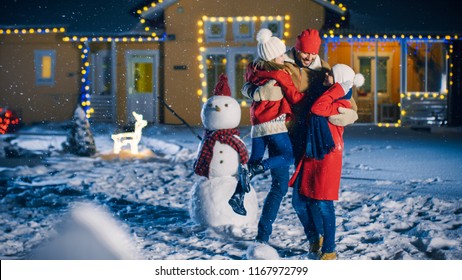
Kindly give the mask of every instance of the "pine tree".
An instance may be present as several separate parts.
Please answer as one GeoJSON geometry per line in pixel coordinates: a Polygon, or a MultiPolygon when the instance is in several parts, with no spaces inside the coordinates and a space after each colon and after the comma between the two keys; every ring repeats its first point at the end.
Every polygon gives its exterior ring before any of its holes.
{"type": "Polygon", "coordinates": [[[94,139],[90,129],[90,124],[86,117],[83,109],[78,105],[75,111],[72,122],[71,129],[67,137],[67,141],[63,143],[63,150],[67,152],[81,156],[93,156],[96,152],[96,148],[94,139]]]}

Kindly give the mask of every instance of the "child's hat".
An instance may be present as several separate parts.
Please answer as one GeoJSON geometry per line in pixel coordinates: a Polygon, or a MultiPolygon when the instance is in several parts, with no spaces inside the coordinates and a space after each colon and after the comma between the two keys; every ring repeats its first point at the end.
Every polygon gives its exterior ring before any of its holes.
{"type": "Polygon", "coordinates": [[[337,64],[332,67],[332,70],[335,82],[340,83],[347,82],[345,81],[350,81],[352,82],[354,86],[359,87],[363,85],[365,81],[365,80],[364,76],[360,73],[355,73],[353,69],[349,66],[345,64],[337,64]]]}
{"type": "Polygon", "coordinates": [[[272,36],[272,32],[269,29],[263,28],[257,34],[256,38],[258,42],[257,49],[258,57],[266,61],[270,61],[275,58],[280,56],[286,52],[286,46],[278,37],[272,36]]]}

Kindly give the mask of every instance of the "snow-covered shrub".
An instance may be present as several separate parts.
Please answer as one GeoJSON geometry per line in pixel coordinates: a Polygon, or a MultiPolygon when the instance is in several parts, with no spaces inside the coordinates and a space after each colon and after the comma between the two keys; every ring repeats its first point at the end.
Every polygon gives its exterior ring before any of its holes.
{"type": "Polygon", "coordinates": [[[96,147],[94,139],[91,131],[89,122],[86,117],[83,109],[79,105],[75,110],[72,122],[70,131],[67,137],[67,140],[62,144],[63,148],[63,151],[71,153],[76,155],[83,156],[93,156],[96,152],[96,147]]]}

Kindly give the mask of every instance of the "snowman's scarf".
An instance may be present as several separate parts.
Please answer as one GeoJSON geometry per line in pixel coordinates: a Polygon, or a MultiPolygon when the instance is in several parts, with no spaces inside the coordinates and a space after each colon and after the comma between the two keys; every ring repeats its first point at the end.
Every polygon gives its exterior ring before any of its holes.
{"type": "Polygon", "coordinates": [[[205,130],[203,140],[202,146],[197,159],[194,164],[194,170],[197,175],[203,176],[208,178],[209,174],[209,168],[213,155],[213,149],[215,145],[216,141],[218,141],[223,144],[227,144],[237,151],[240,157],[240,163],[245,164],[247,163],[249,158],[248,153],[246,147],[244,143],[239,137],[234,137],[240,135],[240,131],[236,128],[234,129],[210,130],[205,130]]]}

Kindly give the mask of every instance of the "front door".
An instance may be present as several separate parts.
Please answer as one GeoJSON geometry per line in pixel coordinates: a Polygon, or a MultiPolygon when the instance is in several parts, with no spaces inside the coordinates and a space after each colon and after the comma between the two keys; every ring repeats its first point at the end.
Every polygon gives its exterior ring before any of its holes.
{"type": "Polygon", "coordinates": [[[357,89],[354,93],[354,97],[358,107],[359,122],[367,123],[394,122],[397,117],[394,112],[394,106],[392,106],[391,89],[391,84],[392,58],[391,54],[380,53],[377,57],[373,54],[360,53],[356,55],[355,65],[360,69],[356,69],[358,72],[363,74],[365,78],[365,82],[363,86],[357,89]]]}
{"type": "Polygon", "coordinates": [[[158,122],[157,96],[158,94],[158,51],[131,50],[126,52],[127,70],[127,122],[134,122],[134,118],[132,112],[134,111],[142,115],[145,120],[152,123],[158,122]]]}

